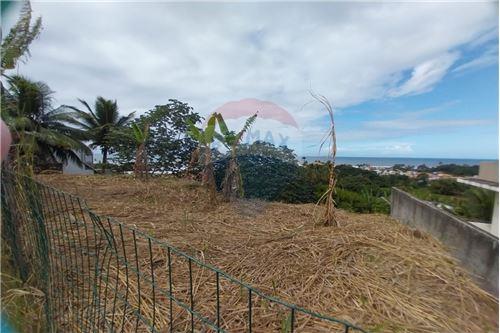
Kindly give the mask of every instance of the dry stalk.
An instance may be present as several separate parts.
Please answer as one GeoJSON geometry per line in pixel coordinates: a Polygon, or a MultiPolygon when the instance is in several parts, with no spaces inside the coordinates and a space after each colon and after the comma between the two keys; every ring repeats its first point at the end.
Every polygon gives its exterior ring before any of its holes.
{"type": "Polygon", "coordinates": [[[327,134],[321,143],[320,148],[320,152],[324,144],[328,142],[329,172],[329,178],[328,187],[324,194],[320,198],[317,203],[317,205],[325,204],[325,210],[322,219],[323,225],[328,226],[341,226],[335,212],[335,203],[334,199],[336,182],[335,167],[335,161],[337,149],[334,114],[333,108],[328,100],[325,96],[316,94],[314,92],[310,91],[311,96],[325,108],[329,115],[330,123],[330,128],[327,134]]]}

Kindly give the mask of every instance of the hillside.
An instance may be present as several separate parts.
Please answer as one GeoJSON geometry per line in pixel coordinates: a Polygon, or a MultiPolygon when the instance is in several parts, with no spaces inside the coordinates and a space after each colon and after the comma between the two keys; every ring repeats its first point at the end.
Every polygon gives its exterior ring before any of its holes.
{"type": "Polygon", "coordinates": [[[498,326],[498,302],[479,289],[456,263],[439,242],[427,235],[407,228],[385,215],[338,212],[341,222],[341,228],[317,226],[314,222],[315,204],[296,205],[249,200],[243,200],[237,203],[222,203],[215,207],[209,206],[203,191],[196,182],[169,178],[155,178],[145,183],[123,176],[80,176],[45,175],[39,177],[41,181],[86,199],[89,206],[98,212],[136,226],[154,236],[219,267],[226,272],[249,283],[265,292],[309,309],[344,319],[375,332],[494,332],[498,326]]]}

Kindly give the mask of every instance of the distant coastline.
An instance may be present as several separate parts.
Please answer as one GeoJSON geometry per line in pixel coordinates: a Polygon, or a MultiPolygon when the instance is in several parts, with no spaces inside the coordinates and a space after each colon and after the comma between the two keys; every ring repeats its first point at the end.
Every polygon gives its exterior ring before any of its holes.
{"type": "MultiPolygon", "coordinates": [[[[484,161],[495,161],[492,159],[461,159],[439,158],[410,158],[402,157],[398,158],[392,157],[346,157],[336,156],[336,164],[358,165],[362,165],[364,164],[376,167],[391,167],[397,164],[403,164],[409,166],[416,166],[424,164],[429,167],[434,167],[440,164],[474,165],[478,165],[484,161]]],[[[306,161],[309,163],[319,161],[323,162],[328,160],[328,158],[324,156],[306,156],[306,161]]],[[[302,158],[300,158],[300,162],[302,162],[302,158]]]]}

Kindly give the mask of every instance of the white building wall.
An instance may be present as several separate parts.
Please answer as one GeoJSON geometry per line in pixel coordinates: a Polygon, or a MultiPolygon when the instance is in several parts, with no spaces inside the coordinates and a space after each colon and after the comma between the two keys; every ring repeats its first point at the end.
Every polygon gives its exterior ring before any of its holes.
{"type": "MultiPolygon", "coordinates": [[[[90,168],[85,166],[80,166],[72,160],[68,160],[67,162],[63,164],[63,174],[82,175],[89,175],[94,174],[94,170],[90,168]]],[[[92,154],[86,154],[83,152],[78,152],[80,159],[85,163],[91,166],[93,162],[93,158],[92,154]]]]}

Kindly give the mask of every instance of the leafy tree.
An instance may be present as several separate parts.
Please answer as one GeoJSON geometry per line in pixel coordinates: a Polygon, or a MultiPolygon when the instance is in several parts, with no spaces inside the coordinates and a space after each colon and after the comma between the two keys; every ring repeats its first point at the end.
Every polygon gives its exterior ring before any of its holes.
{"type": "Polygon", "coordinates": [[[170,99],[168,104],[157,106],[147,114],[145,118],[141,117],[141,120],[148,122],[150,125],[150,139],[148,142],[147,148],[150,155],[150,164],[154,172],[165,172],[177,174],[185,170],[192,152],[196,147],[196,142],[187,135],[188,130],[187,121],[194,123],[198,122],[201,118],[198,114],[194,112],[192,107],[187,104],[174,99],[170,99]]]}
{"type": "Polygon", "coordinates": [[[432,181],[429,185],[431,193],[446,195],[462,195],[468,188],[468,186],[460,183],[453,179],[440,179],[432,181]]]}
{"type": "Polygon", "coordinates": [[[468,165],[446,164],[442,164],[430,169],[432,170],[430,171],[437,172],[441,172],[456,176],[470,176],[477,175],[479,172],[479,166],[477,165],[470,166],[468,165]]]}
{"type": "Polygon", "coordinates": [[[134,115],[134,111],[126,116],[120,116],[116,100],[114,101],[98,96],[95,102],[94,111],[85,100],[79,99],[79,101],[85,108],[85,110],[81,110],[73,106],[65,106],[75,111],[75,115],[78,119],[78,126],[85,130],[93,148],[100,147],[103,157],[102,156],[103,171],[107,166],[108,156],[111,146],[111,140],[110,135],[114,130],[118,130],[126,126],[130,122],[134,115]]]}
{"type": "Polygon", "coordinates": [[[1,73],[3,74],[4,70],[15,68],[18,60],[24,56],[30,56],[29,49],[31,42],[39,36],[42,26],[42,21],[40,17],[36,18],[33,25],[31,24],[32,16],[32,9],[29,1],[26,1],[21,11],[20,16],[14,27],[12,27],[9,33],[3,40],[1,46],[1,73]]]}
{"type": "MultiPolygon", "coordinates": [[[[291,186],[295,185],[299,186],[303,183],[296,183],[299,176],[299,166],[270,156],[260,155],[242,155],[238,154],[237,158],[242,178],[243,186],[245,190],[244,195],[247,198],[258,198],[266,200],[274,201],[295,202],[290,198],[294,194],[291,186]]],[[[221,189],[225,174],[225,171],[229,165],[230,157],[226,155],[226,157],[216,161],[214,166],[215,170],[215,175],[218,188],[221,189]]]]}
{"type": "Polygon", "coordinates": [[[429,177],[427,173],[419,173],[415,179],[416,179],[417,186],[424,187],[428,185],[429,181],[429,177]]]}
{"type": "Polygon", "coordinates": [[[298,164],[297,157],[292,150],[285,146],[281,146],[277,147],[270,143],[263,141],[258,140],[251,144],[240,144],[238,148],[238,155],[256,155],[269,157],[273,157],[284,162],[298,164]]]}
{"type": "Polygon", "coordinates": [[[203,156],[202,184],[207,187],[211,202],[216,202],[216,186],[212,156],[211,144],[213,143],[215,135],[216,115],[214,112],[208,119],[205,129],[199,129],[190,121],[188,121],[188,135],[197,141],[199,145],[199,151],[203,156]]]}
{"type": "Polygon", "coordinates": [[[64,108],[52,109],[52,90],[43,82],[30,80],[22,76],[14,75],[7,80],[9,86],[7,92],[2,94],[2,118],[10,128],[13,138],[13,147],[11,151],[11,161],[16,162],[19,171],[31,172],[33,165],[46,163],[65,162],[69,159],[81,165],[82,163],[76,151],[82,151],[90,154],[90,149],[82,141],[85,137],[84,132],[68,125],[76,123],[72,113],[67,112],[64,108]]]}
{"type": "MultiPolygon", "coordinates": [[[[143,128],[147,123],[149,126],[148,136],[145,143],[145,147],[148,157],[147,165],[150,172],[156,174],[161,174],[165,173],[174,174],[178,174],[186,169],[188,165],[190,156],[197,146],[197,142],[187,135],[187,122],[197,123],[201,118],[188,104],[172,99],[166,105],[158,105],[133,121],[138,127],[143,128]]],[[[111,141],[112,161],[120,166],[120,171],[128,171],[132,170],[137,150],[137,146],[134,139],[122,133],[124,131],[116,131],[111,136],[111,141]]],[[[132,128],[126,128],[125,132],[132,133],[132,128]]]]}
{"type": "MultiPolygon", "coordinates": [[[[293,150],[283,146],[278,147],[266,142],[257,141],[251,144],[242,144],[237,150],[237,161],[240,170],[245,198],[258,198],[266,200],[282,201],[287,202],[306,202],[304,198],[308,196],[305,183],[299,181],[300,172],[300,168],[294,157],[293,150]],[[298,189],[301,192],[293,192],[298,189]]],[[[223,189],[223,183],[227,169],[231,159],[230,152],[222,158],[218,160],[214,163],[216,182],[219,189],[223,189]]]]}
{"type": "Polygon", "coordinates": [[[244,192],[243,189],[241,175],[237,159],[237,149],[244,134],[250,127],[258,115],[256,114],[247,119],[242,129],[237,133],[229,130],[221,114],[216,114],[217,121],[222,134],[215,133],[215,137],[229,149],[230,155],[230,159],[224,178],[222,185],[222,189],[223,195],[226,201],[230,201],[235,198],[239,197],[243,197],[244,192]]]}

